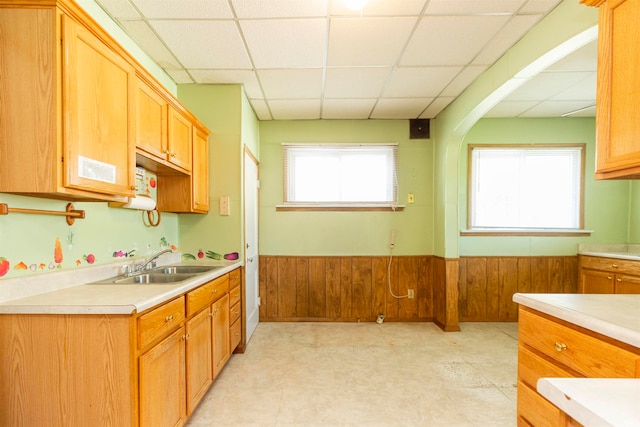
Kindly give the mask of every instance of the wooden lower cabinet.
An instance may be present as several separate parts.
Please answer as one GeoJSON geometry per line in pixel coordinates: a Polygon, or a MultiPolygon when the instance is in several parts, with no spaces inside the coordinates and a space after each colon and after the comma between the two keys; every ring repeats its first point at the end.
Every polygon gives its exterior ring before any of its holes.
{"type": "Polygon", "coordinates": [[[580,255],[580,262],[579,293],[610,294],[614,293],[633,294],[640,294],[640,261],[602,257],[596,257],[580,255]]]}
{"type": "Polygon", "coordinates": [[[182,327],[144,354],[139,357],[139,390],[140,426],[159,427],[165,427],[183,426],[186,420],[185,381],[185,328],[182,327]]]}
{"type": "MultiPolygon", "coordinates": [[[[122,427],[183,426],[231,355],[229,295],[229,277],[240,277],[238,270],[208,282],[189,292],[138,314],[128,315],[82,315],[0,314],[0,426],[25,427],[45,425],[54,427],[107,425],[122,427]]],[[[239,318],[232,330],[241,334],[239,318]]]]}
{"type": "Polygon", "coordinates": [[[519,311],[519,328],[517,417],[519,426],[559,426],[572,425],[566,414],[536,392],[537,379],[547,377],[625,378],[637,378],[640,374],[640,349],[620,342],[528,308],[520,306],[519,311]]]}
{"type": "Polygon", "coordinates": [[[186,376],[187,398],[187,416],[192,413],[210,386],[213,380],[212,371],[212,348],[211,344],[212,326],[210,317],[211,312],[208,307],[188,321],[186,327],[186,376]]]}
{"type": "Polygon", "coordinates": [[[212,312],[212,323],[213,329],[212,333],[213,351],[213,377],[216,378],[230,357],[229,322],[229,296],[227,294],[214,303],[211,308],[212,312]]]}

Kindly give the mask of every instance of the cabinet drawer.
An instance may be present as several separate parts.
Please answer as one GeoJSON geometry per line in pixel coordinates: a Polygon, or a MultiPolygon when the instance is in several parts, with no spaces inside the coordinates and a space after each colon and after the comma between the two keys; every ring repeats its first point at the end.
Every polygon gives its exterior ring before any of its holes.
{"type": "Polygon", "coordinates": [[[207,306],[228,292],[229,280],[228,275],[223,275],[187,293],[186,298],[187,316],[191,316],[207,306]]]}
{"type": "Polygon", "coordinates": [[[237,320],[239,319],[241,312],[240,305],[241,304],[237,303],[231,307],[230,310],[230,321],[229,319],[230,324],[232,324],[237,320]]]}
{"type": "Polygon", "coordinates": [[[539,427],[546,426],[559,426],[561,420],[562,414],[560,410],[530,387],[522,382],[518,382],[517,399],[517,409],[518,425],[530,425],[539,427]]]}
{"type": "Polygon", "coordinates": [[[580,259],[580,264],[581,268],[585,268],[601,270],[631,274],[640,275],[640,261],[636,261],[613,258],[585,256],[581,254],[580,259]]]}
{"type": "Polygon", "coordinates": [[[171,331],[180,326],[181,322],[185,319],[185,314],[184,299],[180,297],[164,304],[142,315],[137,319],[138,337],[138,342],[139,348],[143,348],[160,337],[167,334],[171,331]]]}
{"type": "Polygon", "coordinates": [[[239,268],[234,270],[229,273],[229,277],[230,283],[229,288],[232,289],[240,285],[240,270],[239,268]]]}
{"type": "Polygon", "coordinates": [[[230,326],[230,351],[233,352],[239,344],[241,340],[241,326],[242,322],[238,319],[237,321],[230,326]]]}
{"type": "Polygon", "coordinates": [[[640,367],[640,355],[627,350],[595,337],[568,327],[533,313],[522,307],[519,314],[519,338],[522,342],[530,346],[554,360],[565,365],[583,375],[590,378],[609,377],[636,377],[636,362],[640,367]]]}
{"type": "Polygon", "coordinates": [[[523,382],[529,386],[535,389],[539,378],[545,377],[564,378],[582,376],[578,374],[570,372],[551,362],[533,353],[523,346],[519,346],[518,353],[518,380],[523,382]]]}
{"type": "Polygon", "coordinates": [[[238,286],[234,288],[230,286],[229,297],[230,295],[230,299],[229,303],[231,307],[240,301],[240,287],[238,286]]]}

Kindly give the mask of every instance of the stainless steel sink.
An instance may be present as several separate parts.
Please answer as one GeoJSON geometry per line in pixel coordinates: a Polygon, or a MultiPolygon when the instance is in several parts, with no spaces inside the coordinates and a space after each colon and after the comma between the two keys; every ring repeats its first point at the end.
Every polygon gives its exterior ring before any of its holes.
{"type": "Polygon", "coordinates": [[[164,274],[168,275],[187,274],[199,274],[211,271],[216,269],[223,268],[222,266],[204,266],[173,266],[159,267],[153,270],[152,269],[152,274],[164,274]]]}
{"type": "Polygon", "coordinates": [[[113,283],[118,284],[170,284],[180,282],[191,278],[196,274],[177,274],[150,273],[146,274],[141,274],[114,280],[113,283]]]}

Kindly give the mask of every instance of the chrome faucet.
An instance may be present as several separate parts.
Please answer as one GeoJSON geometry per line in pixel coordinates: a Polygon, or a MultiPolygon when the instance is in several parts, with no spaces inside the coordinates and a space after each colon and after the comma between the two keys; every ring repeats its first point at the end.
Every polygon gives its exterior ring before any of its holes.
{"type": "Polygon", "coordinates": [[[128,269],[127,275],[134,274],[145,270],[149,268],[154,268],[156,265],[156,260],[162,255],[166,253],[170,253],[173,251],[170,249],[165,249],[155,254],[148,259],[143,263],[135,264],[128,269]]]}

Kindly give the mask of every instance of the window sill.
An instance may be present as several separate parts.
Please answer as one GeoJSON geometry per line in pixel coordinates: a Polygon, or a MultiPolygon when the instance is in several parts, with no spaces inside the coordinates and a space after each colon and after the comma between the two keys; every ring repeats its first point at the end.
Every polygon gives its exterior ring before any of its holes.
{"type": "Polygon", "coordinates": [[[380,204],[304,204],[293,203],[289,204],[276,205],[276,211],[392,211],[396,212],[403,211],[405,207],[404,205],[380,204]]]}
{"type": "Polygon", "coordinates": [[[460,236],[538,236],[561,237],[575,237],[590,236],[593,232],[593,230],[576,229],[551,229],[533,228],[529,229],[525,228],[514,229],[510,228],[493,228],[489,229],[476,229],[460,230],[460,236]]]}

